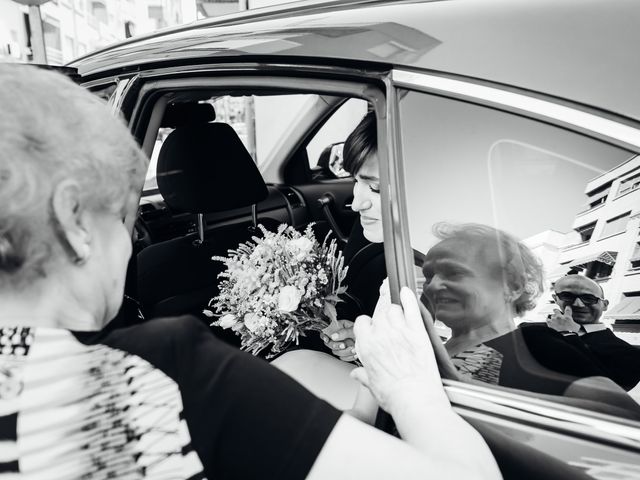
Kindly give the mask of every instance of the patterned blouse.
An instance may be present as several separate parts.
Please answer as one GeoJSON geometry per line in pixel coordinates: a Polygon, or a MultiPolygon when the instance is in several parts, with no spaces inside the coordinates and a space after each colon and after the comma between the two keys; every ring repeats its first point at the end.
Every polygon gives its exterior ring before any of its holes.
{"type": "Polygon", "coordinates": [[[0,479],[22,473],[30,479],[134,479],[273,478],[304,478],[340,414],[267,364],[222,344],[195,318],[159,319],[129,328],[100,333],[75,333],[61,328],[0,328],[0,479]],[[264,448],[265,437],[273,444],[264,448]]]}

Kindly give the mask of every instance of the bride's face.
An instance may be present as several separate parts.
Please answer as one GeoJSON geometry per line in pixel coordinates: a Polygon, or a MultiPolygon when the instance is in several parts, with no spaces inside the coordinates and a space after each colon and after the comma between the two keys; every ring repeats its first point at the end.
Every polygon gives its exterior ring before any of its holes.
{"type": "Polygon", "coordinates": [[[383,242],[383,236],[381,206],[379,174],[379,163],[377,152],[374,152],[365,162],[355,176],[354,191],[353,189],[354,199],[352,205],[352,209],[360,214],[360,221],[362,225],[365,238],[371,242],[375,243],[379,243],[383,242]]]}

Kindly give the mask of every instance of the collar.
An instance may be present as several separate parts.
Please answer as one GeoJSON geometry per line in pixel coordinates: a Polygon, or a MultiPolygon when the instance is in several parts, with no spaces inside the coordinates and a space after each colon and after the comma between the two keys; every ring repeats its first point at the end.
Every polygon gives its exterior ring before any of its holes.
{"type": "Polygon", "coordinates": [[[585,324],[581,325],[581,327],[578,333],[580,335],[582,335],[599,331],[605,330],[608,328],[605,324],[601,323],[596,323],[592,324],[585,324]]]}

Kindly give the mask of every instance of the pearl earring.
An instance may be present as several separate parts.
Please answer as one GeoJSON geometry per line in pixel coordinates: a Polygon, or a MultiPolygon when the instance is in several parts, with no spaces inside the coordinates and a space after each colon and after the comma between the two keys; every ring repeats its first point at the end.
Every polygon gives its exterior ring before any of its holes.
{"type": "Polygon", "coordinates": [[[90,247],[88,244],[84,244],[79,250],[75,259],[74,258],[74,263],[77,265],[81,265],[85,263],[88,259],[90,255],[90,247]]]}

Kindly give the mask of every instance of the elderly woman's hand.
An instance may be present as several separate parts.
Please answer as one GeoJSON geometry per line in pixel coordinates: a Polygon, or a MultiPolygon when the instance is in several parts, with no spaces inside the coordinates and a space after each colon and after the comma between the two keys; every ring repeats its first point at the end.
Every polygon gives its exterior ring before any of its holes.
{"type": "Polygon", "coordinates": [[[384,308],[377,308],[373,318],[361,316],[357,319],[354,328],[356,339],[356,352],[364,368],[356,368],[351,374],[371,391],[382,408],[391,413],[396,407],[401,408],[404,399],[419,394],[426,402],[449,403],[442,385],[431,343],[422,321],[420,311],[415,294],[408,288],[404,287],[401,292],[401,300],[404,310],[399,305],[388,305],[384,308]]]}

